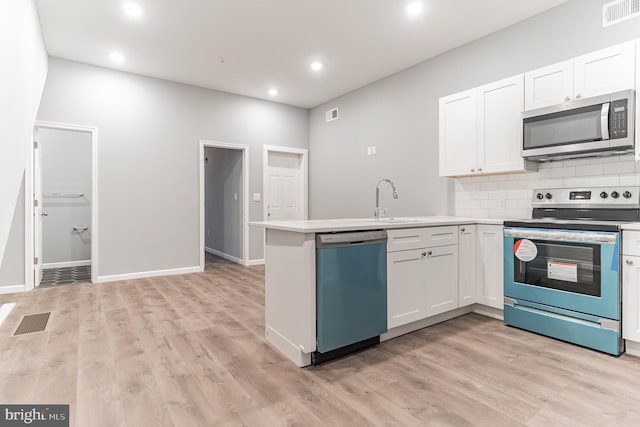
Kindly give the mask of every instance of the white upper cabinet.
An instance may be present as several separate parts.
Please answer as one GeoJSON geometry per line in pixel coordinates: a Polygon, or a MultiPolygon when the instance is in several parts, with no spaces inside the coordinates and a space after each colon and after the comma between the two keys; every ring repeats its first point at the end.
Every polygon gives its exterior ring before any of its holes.
{"type": "Polygon", "coordinates": [[[569,101],[573,98],[573,61],[569,60],[525,73],[525,110],[530,110],[558,104],[569,101]]]}
{"type": "Polygon", "coordinates": [[[476,89],[472,89],[439,99],[439,166],[440,176],[451,176],[464,175],[475,172],[477,165],[477,114],[476,89]]]}
{"type": "Polygon", "coordinates": [[[631,41],[577,57],[573,59],[525,73],[525,111],[554,105],[573,100],[595,96],[628,89],[635,88],[634,64],[635,60],[635,42],[631,41]]]}
{"type": "Polygon", "coordinates": [[[520,144],[522,132],[522,125],[521,114],[524,108],[524,87],[523,74],[483,86],[477,89],[478,107],[477,135],[478,149],[478,171],[482,173],[491,173],[521,171],[525,170],[525,163],[521,156],[520,144]]]}
{"type": "Polygon", "coordinates": [[[524,105],[524,90],[523,75],[519,75],[477,88],[441,98],[440,102],[439,131],[440,176],[457,176],[481,174],[516,172],[533,169],[535,166],[523,160],[520,152],[521,130],[521,115],[524,105]]]}

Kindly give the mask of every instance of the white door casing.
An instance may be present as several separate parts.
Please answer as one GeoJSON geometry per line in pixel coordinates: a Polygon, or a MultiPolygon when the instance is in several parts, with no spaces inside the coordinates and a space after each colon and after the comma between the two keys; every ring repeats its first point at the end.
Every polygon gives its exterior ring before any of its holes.
{"type": "Polygon", "coordinates": [[[33,172],[33,223],[34,237],[33,241],[34,255],[34,287],[38,287],[42,279],[42,246],[43,227],[42,190],[42,176],[41,161],[42,161],[38,135],[39,129],[34,127],[33,172]]]}
{"type": "Polygon", "coordinates": [[[241,213],[242,234],[241,243],[241,248],[242,258],[239,262],[243,265],[249,265],[249,232],[248,228],[249,218],[249,172],[248,168],[249,162],[249,146],[244,144],[238,144],[203,140],[199,140],[199,170],[200,228],[199,237],[200,269],[204,272],[205,260],[205,177],[204,171],[205,159],[204,151],[206,147],[241,150],[242,154],[242,167],[241,178],[242,182],[241,213]]]}
{"type": "MultiPolygon", "coordinates": [[[[25,290],[29,290],[38,285],[41,279],[42,249],[42,207],[41,164],[38,150],[34,148],[31,152],[31,160],[28,165],[29,170],[25,174],[30,180],[29,184],[25,186],[25,198],[26,202],[25,217],[25,223],[29,229],[25,234],[25,290]],[[34,262],[34,257],[38,257],[38,266],[34,262]],[[35,200],[39,202],[35,207],[35,200]]],[[[38,140],[38,130],[43,128],[50,129],[83,132],[91,133],[91,228],[91,280],[94,284],[99,282],[98,274],[99,268],[98,249],[99,245],[98,198],[98,131],[96,127],[80,125],[37,121],[34,126],[34,142],[38,140]]]]}

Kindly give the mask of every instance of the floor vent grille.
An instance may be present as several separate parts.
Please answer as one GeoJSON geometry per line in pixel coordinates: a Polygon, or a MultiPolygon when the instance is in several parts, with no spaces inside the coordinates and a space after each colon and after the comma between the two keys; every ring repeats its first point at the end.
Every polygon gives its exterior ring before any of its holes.
{"type": "Polygon", "coordinates": [[[44,331],[46,327],[51,313],[49,312],[37,314],[24,316],[14,334],[14,336],[44,331]]]}
{"type": "Polygon", "coordinates": [[[640,0],[616,0],[603,5],[603,27],[607,27],[634,17],[640,16],[640,0]]]}

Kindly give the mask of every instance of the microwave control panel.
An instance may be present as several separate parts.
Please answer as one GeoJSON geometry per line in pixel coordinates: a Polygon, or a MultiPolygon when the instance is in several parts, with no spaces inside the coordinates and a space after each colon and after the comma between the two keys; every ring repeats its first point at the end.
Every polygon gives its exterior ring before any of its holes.
{"type": "Polygon", "coordinates": [[[628,103],[628,99],[616,100],[610,102],[610,139],[627,138],[628,103]]]}

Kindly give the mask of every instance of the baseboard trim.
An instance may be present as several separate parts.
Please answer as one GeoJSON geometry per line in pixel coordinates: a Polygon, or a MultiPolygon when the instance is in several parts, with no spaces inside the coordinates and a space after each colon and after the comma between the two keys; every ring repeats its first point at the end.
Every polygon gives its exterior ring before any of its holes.
{"type": "Polygon", "coordinates": [[[25,285],[11,285],[9,286],[0,286],[0,294],[17,293],[21,292],[25,292],[25,285]]]}
{"type": "Polygon", "coordinates": [[[98,276],[96,282],[97,283],[101,283],[119,281],[154,277],[176,275],[202,272],[203,270],[199,265],[194,267],[190,267],[171,269],[140,272],[123,274],[104,276],[98,276]]]}
{"type": "Polygon", "coordinates": [[[208,247],[205,247],[205,252],[207,252],[213,255],[215,255],[230,261],[238,264],[245,265],[244,261],[241,259],[225,253],[208,247]]]}
{"type": "Polygon", "coordinates": [[[504,320],[504,315],[503,310],[488,306],[481,304],[475,304],[473,307],[473,311],[478,314],[494,318],[500,320],[504,320]]]}
{"type": "Polygon", "coordinates": [[[81,266],[90,266],[91,264],[91,260],[82,260],[80,261],[57,262],[55,263],[44,263],[42,264],[42,268],[63,268],[81,266]]]}
{"type": "Polygon", "coordinates": [[[254,260],[250,260],[245,264],[248,266],[263,265],[265,264],[265,260],[263,259],[258,259],[254,260]]]}
{"type": "Polygon", "coordinates": [[[626,353],[633,356],[638,357],[640,357],[640,343],[628,339],[625,341],[626,347],[626,353]]]}

